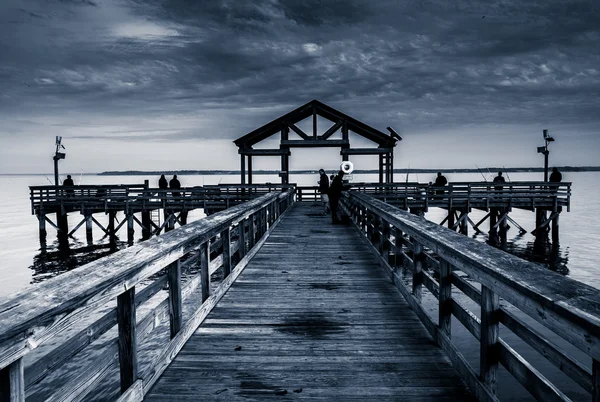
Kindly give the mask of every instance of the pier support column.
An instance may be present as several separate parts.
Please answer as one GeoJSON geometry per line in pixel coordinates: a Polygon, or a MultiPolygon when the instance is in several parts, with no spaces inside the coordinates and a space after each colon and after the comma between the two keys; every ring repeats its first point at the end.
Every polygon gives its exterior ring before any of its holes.
{"type": "Polygon", "coordinates": [[[127,223],[128,243],[130,245],[132,245],[134,241],[134,232],[135,234],[134,225],[133,212],[129,212],[127,215],[127,223]]]}
{"type": "Polygon", "coordinates": [[[142,229],[142,239],[145,240],[149,239],[151,236],[152,231],[151,218],[151,212],[149,211],[142,211],[141,215],[143,228],[142,229]]]}
{"type": "Polygon", "coordinates": [[[494,245],[497,244],[497,230],[495,226],[497,222],[498,214],[498,210],[495,208],[490,208],[490,222],[489,239],[489,243],[494,245]]]}
{"type": "Polygon", "coordinates": [[[455,227],[453,230],[453,228],[455,224],[455,215],[454,210],[450,209],[448,209],[448,228],[455,231],[455,227]]]}
{"type": "Polygon", "coordinates": [[[536,226],[535,235],[538,236],[547,233],[548,228],[547,227],[541,228],[540,227],[546,219],[546,212],[545,210],[537,209],[536,212],[536,226]]]}
{"type": "Polygon", "coordinates": [[[56,215],[57,219],[57,226],[59,230],[58,235],[60,237],[67,237],[67,236],[69,232],[68,228],[68,224],[67,213],[63,214],[59,212],[58,211],[56,215]]]}
{"type": "Polygon", "coordinates": [[[92,213],[90,212],[86,212],[85,216],[86,224],[86,238],[88,246],[93,244],[93,226],[92,213]]]}
{"type": "Polygon", "coordinates": [[[179,217],[180,223],[182,226],[187,224],[188,211],[186,210],[182,210],[179,217]]]}
{"type": "Polygon", "coordinates": [[[114,245],[116,238],[115,224],[116,216],[116,211],[109,211],[108,218],[109,216],[109,220],[107,228],[108,233],[110,240],[110,245],[114,245]]]}
{"type": "Polygon", "coordinates": [[[502,246],[505,246],[507,242],[507,235],[508,227],[506,222],[506,218],[504,217],[505,211],[504,207],[503,208],[499,210],[499,214],[502,218],[502,221],[500,222],[499,229],[499,233],[500,241],[502,246]]]}
{"type": "Polygon", "coordinates": [[[552,222],[551,235],[552,233],[552,242],[555,244],[559,244],[559,219],[560,213],[557,213],[553,219],[552,222]]]}
{"type": "Polygon", "coordinates": [[[464,218],[461,220],[460,227],[460,233],[464,235],[468,235],[468,211],[466,210],[465,209],[462,213],[461,218],[464,218]]]}
{"type": "Polygon", "coordinates": [[[47,234],[46,227],[46,218],[44,213],[40,212],[37,216],[38,217],[39,227],[39,235],[40,243],[44,245],[45,248],[47,234]]]}

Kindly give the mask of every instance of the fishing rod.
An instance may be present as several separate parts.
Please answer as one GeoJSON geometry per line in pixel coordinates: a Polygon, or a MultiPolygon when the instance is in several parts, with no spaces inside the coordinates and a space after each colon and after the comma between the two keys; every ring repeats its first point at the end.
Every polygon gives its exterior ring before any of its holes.
{"type": "Polygon", "coordinates": [[[52,183],[52,182],[48,177],[44,175],[44,177],[48,180],[51,185],[55,185],[55,183],[52,183]]]}
{"type": "Polygon", "coordinates": [[[82,168],[79,180],[78,185],[81,185],[81,182],[83,173],[83,169],[82,168]]]}
{"type": "Polygon", "coordinates": [[[507,178],[509,181],[510,183],[511,181],[511,180],[507,170],[506,169],[504,165],[503,167],[504,171],[506,174],[507,178]]]}
{"type": "Polygon", "coordinates": [[[477,165],[476,163],[475,165],[479,172],[482,176],[483,177],[485,182],[487,182],[487,180],[485,176],[481,170],[477,165]]]}

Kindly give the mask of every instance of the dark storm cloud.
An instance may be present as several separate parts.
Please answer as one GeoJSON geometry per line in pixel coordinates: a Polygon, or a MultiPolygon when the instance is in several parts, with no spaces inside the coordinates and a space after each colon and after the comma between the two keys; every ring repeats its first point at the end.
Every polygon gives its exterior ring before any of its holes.
{"type": "MultiPolygon", "coordinates": [[[[0,116],[17,115],[21,118],[60,116],[76,125],[91,121],[136,117],[142,133],[132,135],[133,125],[122,133],[123,140],[133,140],[145,135],[149,140],[227,137],[232,139],[315,97],[381,128],[391,121],[410,131],[469,124],[598,122],[600,13],[596,1],[462,1],[418,0],[409,1],[273,0],[250,1],[224,0],[203,2],[182,0],[95,0],[8,0],[0,4],[0,116]],[[174,129],[156,134],[145,118],[171,121],[174,129]],[[204,125],[194,132],[176,116],[192,116],[204,125]]],[[[90,139],[119,136],[109,132],[80,135],[90,139]]]]}

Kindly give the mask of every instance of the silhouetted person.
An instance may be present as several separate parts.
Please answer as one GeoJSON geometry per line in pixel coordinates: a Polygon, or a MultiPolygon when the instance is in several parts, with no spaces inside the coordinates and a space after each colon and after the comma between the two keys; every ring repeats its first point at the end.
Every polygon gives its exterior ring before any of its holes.
{"type": "Polygon", "coordinates": [[[555,167],[552,170],[552,172],[549,178],[549,181],[555,183],[560,183],[562,180],[562,175],[559,170],[555,167]]]}
{"type": "MultiPolygon", "coordinates": [[[[442,187],[447,185],[447,179],[443,176],[441,172],[437,172],[437,176],[435,182],[434,181],[434,186],[438,187],[442,187]]],[[[443,195],[445,191],[444,189],[437,189],[435,193],[440,199],[443,195]]]]}
{"type": "Polygon", "coordinates": [[[169,186],[164,174],[162,174],[158,182],[159,188],[162,189],[167,189],[169,186]]]}
{"type": "Polygon", "coordinates": [[[499,184],[494,187],[494,189],[499,191],[503,190],[503,185],[500,185],[506,183],[504,176],[503,178],[503,173],[500,171],[499,171],[497,176],[493,179],[493,183],[495,184],[499,184]]]}
{"type": "Polygon", "coordinates": [[[324,215],[330,212],[329,199],[328,195],[330,184],[329,179],[324,170],[320,169],[319,171],[320,177],[318,184],[319,184],[319,191],[321,195],[321,200],[323,204],[324,208],[324,215]]]}
{"type": "Polygon", "coordinates": [[[71,177],[71,175],[67,175],[67,177],[63,182],[63,186],[66,187],[71,187],[67,189],[66,190],[66,194],[69,198],[70,197],[74,196],[74,190],[71,188],[74,186],[74,182],[71,177]]]}
{"type": "Polygon", "coordinates": [[[332,223],[335,224],[340,222],[337,217],[339,199],[341,195],[343,188],[343,184],[342,180],[344,175],[344,171],[340,170],[337,176],[335,176],[331,183],[329,190],[329,194],[330,204],[332,216],[332,223]]]}
{"type": "MultiPolygon", "coordinates": [[[[174,175],[172,179],[170,180],[169,185],[171,189],[180,189],[181,187],[181,185],[178,179],[177,180],[177,175],[174,175]]],[[[174,191],[172,193],[173,197],[180,197],[182,193],[174,191]]]]}

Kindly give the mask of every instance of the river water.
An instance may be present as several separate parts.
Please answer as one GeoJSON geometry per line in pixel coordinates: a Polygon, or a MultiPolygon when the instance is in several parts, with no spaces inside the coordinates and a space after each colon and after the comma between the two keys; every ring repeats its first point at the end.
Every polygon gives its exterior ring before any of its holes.
{"type": "MultiPolygon", "coordinates": [[[[84,227],[74,234],[68,248],[58,247],[55,230],[48,225],[47,247],[45,251],[40,250],[37,219],[31,213],[28,185],[49,185],[46,175],[24,175],[0,176],[0,209],[0,262],[0,300],[12,293],[20,292],[32,284],[60,274],[112,252],[106,239],[99,228],[94,228],[94,246],[87,246],[84,227]]],[[[600,232],[596,220],[600,212],[600,172],[568,172],[563,174],[563,181],[572,182],[571,212],[562,212],[560,223],[560,247],[537,247],[531,234],[519,235],[515,227],[509,231],[506,251],[531,261],[541,263],[547,268],[600,289],[600,275],[598,263],[600,259],[600,232]]],[[[84,175],[75,179],[75,184],[142,184],[147,178],[152,186],[157,186],[157,177],[135,176],[106,176],[84,175]]],[[[453,337],[459,348],[476,367],[478,357],[472,347],[473,338],[457,322],[453,322],[453,337]]],[[[179,176],[182,186],[240,182],[239,175],[179,176]]],[[[586,395],[569,380],[560,380],[564,375],[555,372],[545,363],[541,370],[563,390],[567,389],[569,396],[576,401],[586,395]]],[[[529,396],[514,380],[510,380],[507,373],[502,373],[498,383],[511,386],[500,388],[500,396],[514,400],[530,400],[529,396]]],[[[528,231],[534,230],[535,216],[533,212],[514,209],[510,216],[528,231]]],[[[303,186],[315,185],[319,177],[315,175],[292,175],[289,180],[303,186]]],[[[446,174],[449,181],[482,181],[481,174],[446,174]]],[[[541,173],[513,173],[508,177],[513,181],[529,181],[540,180],[541,173]]],[[[446,211],[432,207],[425,217],[439,223],[444,219],[446,211]]],[[[279,182],[276,175],[255,175],[254,183],[279,182]]],[[[433,174],[410,175],[410,181],[428,182],[434,180],[433,174]]],[[[354,175],[354,182],[377,181],[377,175],[354,175]]],[[[73,229],[81,220],[83,216],[72,212],[69,216],[69,227],[73,229]]],[[[188,222],[204,217],[200,210],[189,213],[188,222]]],[[[470,218],[476,222],[485,215],[483,211],[473,211],[470,218]]],[[[104,226],[107,222],[107,217],[98,213],[96,217],[104,226]]],[[[587,359],[575,350],[571,351],[587,365],[587,359]]],[[[126,228],[122,226],[119,236],[126,241],[126,228]]],[[[396,181],[404,181],[406,176],[395,174],[396,181]]],[[[141,238],[141,230],[136,227],[136,240],[141,238]]],[[[482,242],[486,239],[480,235],[471,235],[482,242]]],[[[534,358],[530,351],[524,351],[522,355],[534,358]]],[[[118,248],[126,247],[126,242],[117,242],[118,248]]],[[[432,314],[435,302],[430,300],[432,314]]],[[[480,228],[487,232],[487,223],[480,228]]],[[[516,340],[507,334],[506,340],[516,340]]],[[[487,174],[487,179],[491,181],[491,174],[487,174]]],[[[124,219],[121,213],[116,219],[124,219]]]]}

